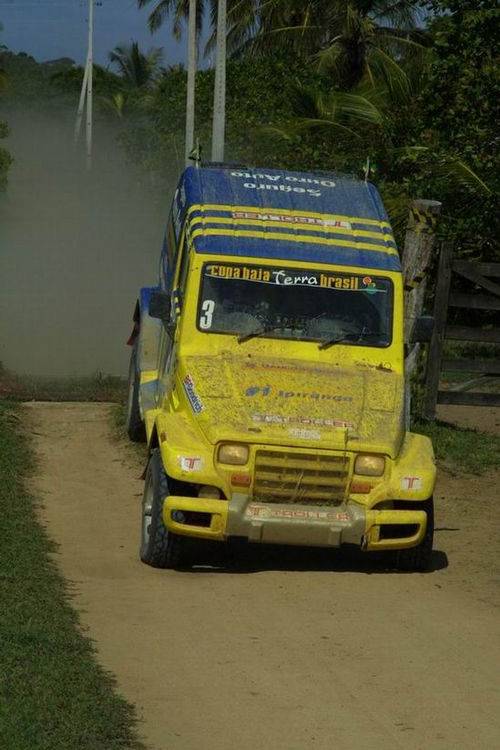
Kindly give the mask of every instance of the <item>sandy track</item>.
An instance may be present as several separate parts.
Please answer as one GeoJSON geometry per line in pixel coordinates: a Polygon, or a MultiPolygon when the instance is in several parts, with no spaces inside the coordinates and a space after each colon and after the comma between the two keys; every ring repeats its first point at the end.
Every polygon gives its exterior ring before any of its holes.
{"type": "Polygon", "coordinates": [[[257,548],[224,568],[200,568],[193,572],[158,571],[142,565],[137,557],[141,492],[140,465],[132,448],[112,440],[106,404],[43,404],[29,404],[30,424],[42,464],[33,484],[50,534],[60,545],[56,559],[73,588],[83,625],[97,643],[101,663],[116,675],[121,692],[137,705],[142,734],[151,750],[316,749],[359,750],[469,748],[490,750],[497,745],[500,727],[498,610],[493,602],[499,579],[498,556],[493,548],[493,523],[498,526],[498,477],[489,480],[446,478],[440,483],[437,499],[437,538],[433,572],[426,574],[391,574],[361,558],[315,551],[257,548]]]}

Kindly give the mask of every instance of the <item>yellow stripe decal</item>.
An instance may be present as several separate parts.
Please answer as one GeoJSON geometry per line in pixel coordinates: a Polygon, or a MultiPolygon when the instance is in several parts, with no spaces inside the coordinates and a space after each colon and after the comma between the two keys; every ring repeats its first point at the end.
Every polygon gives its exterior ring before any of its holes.
{"type": "MultiPolygon", "coordinates": [[[[278,221],[266,221],[251,219],[236,219],[227,217],[205,216],[197,216],[191,219],[190,226],[192,230],[196,225],[217,224],[239,226],[273,227],[280,228],[290,228],[290,224],[284,224],[278,221]]],[[[311,225],[300,223],[294,223],[293,228],[298,230],[311,231],[327,234],[340,234],[350,236],[366,237],[371,239],[392,240],[392,235],[376,232],[364,230],[355,230],[344,227],[337,227],[321,225],[311,225]]],[[[206,233],[210,233],[210,228],[206,233]]]]}
{"type": "MultiPolygon", "coordinates": [[[[188,216],[197,211],[204,211],[239,212],[259,213],[280,214],[290,216],[300,216],[323,219],[347,221],[351,223],[364,224],[377,227],[391,229],[390,224],[385,221],[381,221],[360,217],[353,217],[345,215],[335,214],[326,214],[322,213],[298,210],[293,210],[274,207],[241,206],[229,205],[200,204],[194,204],[187,211],[188,216]]],[[[205,217],[211,220],[218,217],[205,217]]],[[[263,220],[262,223],[269,223],[263,220]]]]}
{"type": "Polygon", "coordinates": [[[329,245],[345,247],[351,247],[357,249],[372,250],[392,255],[398,256],[398,251],[394,248],[389,246],[375,245],[368,243],[356,242],[348,240],[341,240],[329,238],[318,237],[310,235],[298,235],[282,233],[274,233],[262,231],[214,229],[197,229],[193,231],[191,236],[194,238],[201,235],[210,236],[246,237],[267,240],[276,240],[314,244],[329,245]]]}

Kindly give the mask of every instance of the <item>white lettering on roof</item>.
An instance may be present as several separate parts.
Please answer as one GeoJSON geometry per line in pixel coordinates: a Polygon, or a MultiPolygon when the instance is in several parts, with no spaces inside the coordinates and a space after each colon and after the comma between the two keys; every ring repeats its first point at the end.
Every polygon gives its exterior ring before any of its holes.
{"type": "Polygon", "coordinates": [[[241,178],[248,181],[243,183],[244,188],[258,190],[274,190],[278,189],[284,192],[306,193],[311,196],[316,197],[321,197],[321,192],[318,187],[335,188],[336,184],[334,180],[315,177],[308,177],[302,176],[259,173],[254,173],[239,171],[233,171],[230,173],[232,177],[241,178]],[[310,185],[319,186],[316,188],[301,187],[310,185]],[[299,183],[292,186],[285,183],[299,183]],[[281,184],[277,185],[281,180],[281,184]]]}
{"type": "Polygon", "coordinates": [[[286,224],[306,224],[312,226],[321,226],[343,228],[351,230],[352,226],[349,222],[338,219],[330,219],[319,217],[304,216],[296,214],[294,215],[281,214],[272,212],[232,211],[232,217],[238,219],[244,219],[274,222],[278,222],[286,224]]]}

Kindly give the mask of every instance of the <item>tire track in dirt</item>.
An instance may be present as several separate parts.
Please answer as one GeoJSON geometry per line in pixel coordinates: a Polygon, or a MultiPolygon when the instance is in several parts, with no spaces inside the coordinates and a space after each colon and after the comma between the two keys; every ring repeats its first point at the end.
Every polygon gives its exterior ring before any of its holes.
{"type": "Polygon", "coordinates": [[[435,570],[427,574],[393,574],[361,557],[305,550],[256,548],[225,568],[203,567],[191,572],[159,571],[143,566],[138,559],[142,468],[133,449],[112,439],[108,406],[100,404],[27,404],[34,443],[41,460],[33,488],[43,506],[42,519],[59,546],[56,560],[70,583],[83,625],[96,641],[101,664],[116,675],[121,692],[137,705],[143,735],[151,750],[315,749],[358,750],[470,748],[491,750],[500,734],[498,676],[498,619],[493,600],[499,565],[493,547],[480,544],[497,518],[497,491],[491,480],[442,478],[438,489],[435,570]]]}

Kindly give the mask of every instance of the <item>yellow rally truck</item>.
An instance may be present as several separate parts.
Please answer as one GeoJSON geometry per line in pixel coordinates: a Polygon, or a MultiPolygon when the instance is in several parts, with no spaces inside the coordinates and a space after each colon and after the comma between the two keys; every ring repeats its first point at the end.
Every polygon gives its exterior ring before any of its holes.
{"type": "Polygon", "coordinates": [[[377,192],[371,184],[341,175],[214,167],[187,168],[175,192],[160,263],[158,286],[142,288],[134,313],[126,427],[132,440],[147,439],[149,456],[142,507],[141,560],[155,567],[181,566],[186,537],[223,541],[242,539],[258,543],[331,547],[352,544],[368,552],[383,551],[391,555],[391,565],[405,570],[423,570],[429,565],[433,539],[433,494],[436,470],[430,439],[407,431],[404,414],[403,289],[400,261],[386,213],[377,192]]]}

